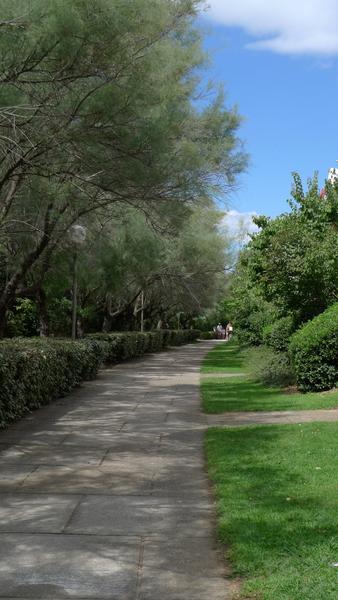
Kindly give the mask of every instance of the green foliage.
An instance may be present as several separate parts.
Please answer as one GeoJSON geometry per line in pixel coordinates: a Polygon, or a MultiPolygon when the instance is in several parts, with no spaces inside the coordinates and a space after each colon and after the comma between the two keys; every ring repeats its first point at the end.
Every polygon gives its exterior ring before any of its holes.
{"type": "MultiPolygon", "coordinates": [[[[216,302],[223,294],[225,278],[224,270],[229,239],[218,229],[223,215],[207,203],[186,211],[176,223],[165,232],[153,227],[142,213],[134,209],[117,210],[103,228],[98,222],[88,227],[86,243],[78,252],[77,264],[79,290],[78,299],[79,308],[78,313],[85,332],[135,330],[140,329],[141,296],[143,300],[144,330],[154,330],[161,320],[162,327],[175,328],[179,325],[185,328],[192,326],[199,330],[207,324],[203,318],[195,320],[195,316],[216,303],[207,320],[210,330],[226,314],[223,305],[216,302]],[[124,221],[118,226],[120,217],[124,221]]],[[[43,287],[46,297],[50,333],[59,336],[67,336],[71,330],[72,249],[66,246],[59,249],[55,257],[55,267],[47,273],[43,287]]],[[[170,217],[170,210],[164,216],[170,217]]]]}
{"type": "Polygon", "coordinates": [[[214,331],[202,331],[200,334],[200,339],[205,340],[210,340],[215,339],[216,336],[214,331]]]}
{"type": "Polygon", "coordinates": [[[241,252],[233,279],[232,292],[233,319],[240,337],[251,344],[266,343],[277,350],[285,350],[287,346],[286,341],[290,334],[300,325],[323,311],[336,301],[338,286],[338,187],[327,183],[324,197],[320,194],[316,176],[309,183],[308,191],[304,191],[299,175],[294,174],[293,198],[290,202],[291,212],[282,214],[275,218],[259,217],[254,220],[261,230],[254,235],[245,249],[241,252]],[[267,310],[268,306],[273,307],[271,318],[267,319],[267,310]],[[262,333],[261,324],[265,319],[268,326],[262,333]],[[278,319],[277,325],[272,324],[278,319]]]}
{"type": "Polygon", "coordinates": [[[254,381],[259,382],[268,387],[285,387],[293,385],[295,382],[295,376],[293,372],[288,354],[286,352],[276,351],[266,346],[259,346],[259,347],[248,350],[247,359],[247,368],[250,378],[254,381]]]}
{"type": "Polygon", "coordinates": [[[58,297],[53,297],[48,304],[48,312],[49,326],[50,330],[54,335],[61,336],[67,336],[71,330],[71,317],[72,303],[70,299],[63,296],[58,297]]]}
{"type": "Polygon", "coordinates": [[[263,343],[274,350],[278,352],[286,352],[288,348],[290,336],[291,336],[295,329],[293,316],[289,315],[290,316],[283,317],[266,326],[263,330],[263,343]]]}
{"type": "Polygon", "coordinates": [[[227,299],[222,298],[222,300],[218,301],[213,307],[207,310],[201,315],[200,315],[193,320],[195,327],[200,330],[206,333],[213,332],[213,328],[219,323],[226,324],[230,320],[229,316],[230,312],[227,299]]]}
{"type": "Polygon", "coordinates": [[[0,125],[4,133],[0,171],[0,204],[6,207],[0,220],[0,329],[22,288],[37,294],[43,287],[50,305],[54,277],[67,289],[63,296],[69,300],[69,286],[59,274],[73,250],[68,235],[71,225],[78,222],[88,227],[88,242],[82,267],[86,284],[90,268],[93,284],[81,288],[86,319],[97,323],[91,309],[98,297],[101,303],[107,294],[112,297],[112,314],[125,309],[124,321],[133,329],[134,300],[146,287],[149,295],[150,327],[154,325],[154,303],[158,314],[169,312],[169,290],[176,313],[192,305],[194,315],[215,302],[224,265],[224,241],[217,229],[213,197],[227,194],[247,162],[237,135],[240,119],[235,109],[226,107],[223,94],[209,88],[202,99],[199,70],[206,62],[197,16],[203,2],[198,0],[134,0],[130,1],[72,0],[2,0],[0,59],[3,76],[0,82],[0,125]],[[156,287],[164,291],[159,301],[156,295],[156,287]],[[215,269],[209,268],[213,258],[215,269]]]}
{"type": "Polygon", "coordinates": [[[63,396],[85,379],[91,379],[95,376],[102,362],[106,358],[108,349],[107,344],[93,340],[85,340],[77,342],[62,340],[55,340],[14,338],[0,343],[0,427],[4,427],[8,423],[20,417],[26,412],[39,407],[50,402],[57,397],[63,396]]]}
{"type": "Polygon", "coordinates": [[[28,336],[28,337],[37,335],[39,324],[36,304],[30,299],[26,298],[18,298],[12,310],[8,312],[6,334],[10,337],[28,336]]]}
{"type": "Polygon", "coordinates": [[[90,334],[87,339],[107,342],[109,348],[107,358],[107,362],[118,362],[143,355],[143,353],[160,351],[170,345],[177,346],[195,341],[199,336],[200,332],[197,330],[160,330],[149,332],[139,332],[105,333],[90,334]]]}
{"type": "Polygon", "coordinates": [[[232,308],[232,312],[235,329],[239,342],[243,345],[259,345],[263,343],[263,333],[266,326],[274,322],[277,316],[277,311],[275,307],[272,303],[268,302],[258,293],[256,289],[248,287],[245,278],[241,276],[235,278],[232,290],[233,297],[232,308]]]}
{"type": "Polygon", "coordinates": [[[300,388],[305,391],[314,390],[326,390],[332,388],[337,384],[338,378],[338,303],[335,304],[306,324],[292,336],[290,346],[290,353],[293,365],[300,388]]]}

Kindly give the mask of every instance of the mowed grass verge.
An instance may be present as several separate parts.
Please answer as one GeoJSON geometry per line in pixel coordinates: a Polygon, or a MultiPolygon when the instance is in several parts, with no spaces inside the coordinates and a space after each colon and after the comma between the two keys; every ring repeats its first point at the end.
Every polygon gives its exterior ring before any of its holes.
{"type": "Polygon", "coordinates": [[[338,439],[338,423],[313,423],[304,425],[260,426],[231,429],[210,429],[206,435],[206,448],[210,475],[215,485],[219,519],[219,537],[227,548],[235,576],[241,576],[243,583],[239,598],[266,600],[336,600],[338,596],[338,568],[333,565],[338,562],[337,463],[338,439]]]}
{"type": "Polygon", "coordinates": [[[235,343],[231,341],[232,342],[218,342],[216,346],[208,353],[203,362],[201,367],[201,371],[203,374],[219,372],[222,373],[235,373],[242,372],[244,368],[244,358],[243,354],[235,343]]]}
{"type": "Polygon", "coordinates": [[[241,352],[235,343],[224,343],[216,346],[207,356],[203,363],[201,371],[204,376],[201,382],[201,386],[203,409],[205,413],[214,414],[227,412],[256,411],[277,411],[338,408],[338,390],[316,393],[303,393],[265,386],[252,380],[246,372],[245,352],[241,352]],[[207,377],[207,373],[223,372],[226,377],[207,377]],[[231,377],[231,373],[241,373],[244,375],[231,377]]]}

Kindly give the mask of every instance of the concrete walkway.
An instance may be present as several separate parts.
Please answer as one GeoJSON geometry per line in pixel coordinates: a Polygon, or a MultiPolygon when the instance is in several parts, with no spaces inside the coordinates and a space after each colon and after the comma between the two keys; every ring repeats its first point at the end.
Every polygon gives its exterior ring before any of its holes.
{"type": "Polygon", "coordinates": [[[213,503],[208,479],[205,471],[202,444],[208,418],[200,412],[198,384],[200,361],[215,343],[207,341],[120,365],[102,372],[97,380],[85,385],[70,396],[36,412],[0,434],[0,540],[0,600],[26,599],[60,600],[65,598],[100,600],[224,600],[230,596],[230,580],[225,578],[225,567],[216,542],[213,503]]]}

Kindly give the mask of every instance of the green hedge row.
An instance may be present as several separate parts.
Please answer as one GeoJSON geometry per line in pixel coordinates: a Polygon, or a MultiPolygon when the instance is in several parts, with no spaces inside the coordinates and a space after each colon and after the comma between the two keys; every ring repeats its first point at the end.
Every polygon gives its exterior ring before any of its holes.
{"type": "Polygon", "coordinates": [[[199,337],[200,337],[201,340],[209,340],[216,339],[216,336],[214,331],[203,331],[205,332],[201,332],[199,337]]]}
{"type": "Polygon", "coordinates": [[[177,346],[191,342],[195,340],[199,337],[200,332],[196,330],[158,330],[150,332],[134,332],[112,333],[105,334],[101,333],[93,334],[89,335],[87,339],[106,342],[109,347],[107,359],[108,363],[119,362],[128,359],[137,357],[149,352],[157,352],[169,346],[177,346]]]}
{"type": "Polygon", "coordinates": [[[94,340],[86,340],[75,342],[64,340],[47,340],[36,338],[15,338],[0,342],[0,428],[19,418],[25,413],[48,403],[57,398],[65,395],[83,380],[94,378],[108,352],[108,345],[94,340]]]}
{"type": "Polygon", "coordinates": [[[338,381],[338,303],[336,303],[311,321],[307,323],[292,336],[289,351],[299,387],[304,391],[318,391],[330,389],[336,385],[338,381]]]}
{"type": "Polygon", "coordinates": [[[65,395],[82,381],[94,378],[103,363],[117,362],[142,355],[147,352],[156,352],[170,345],[179,345],[196,340],[200,332],[194,330],[183,330],[181,331],[160,331],[141,333],[95,334],[78,341],[60,340],[37,338],[16,338],[0,341],[0,428],[19,418],[28,412],[65,395]]]}

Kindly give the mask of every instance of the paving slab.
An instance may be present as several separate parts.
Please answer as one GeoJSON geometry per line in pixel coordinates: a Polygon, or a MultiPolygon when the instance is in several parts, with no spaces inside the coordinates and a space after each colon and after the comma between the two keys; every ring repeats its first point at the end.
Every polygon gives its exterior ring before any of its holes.
{"type": "Polygon", "coordinates": [[[98,598],[104,600],[135,600],[139,558],[139,540],[130,538],[114,538],[98,536],[9,534],[1,534],[0,561],[1,597],[11,597],[46,600],[70,598],[98,598]]]}
{"type": "Polygon", "coordinates": [[[154,479],[153,483],[152,494],[158,496],[184,498],[188,497],[193,498],[197,503],[201,498],[205,499],[210,498],[209,480],[207,474],[202,470],[201,466],[182,465],[182,459],[181,464],[168,468],[164,468],[154,479]]]}
{"type": "Polygon", "coordinates": [[[183,537],[212,537],[213,533],[212,509],[208,503],[200,501],[196,503],[190,499],[185,502],[165,498],[120,496],[111,498],[106,496],[90,496],[80,501],[69,522],[66,529],[67,533],[105,534],[116,535],[134,535],[155,537],[159,536],[174,537],[176,540],[183,537]]]}
{"type": "MultiPolygon", "coordinates": [[[[146,493],[150,491],[152,481],[153,471],[144,473],[135,467],[130,466],[130,468],[126,465],[125,467],[99,468],[87,468],[79,467],[75,468],[63,467],[39,467],[26,477],[20,488],[24,491],[65,493],[76,494],[88,494],[93,493],[100,494],[130,494],[132,495],[146,493]]],[[[16,484],[12,484],[13,489],[16,484]]]]}
{"type": "Polygon", "coordinates": [[[17,487],[22,485],[27,477],[34,471],[35,467],[30,465],[22,465],[2,464],[1,467],[0,488],[0,492],[5,491],[9,489],[17,487]]]}
{"type": "Polygon", "coordinates": [[[94,445],[94,448],[104,448],[111,453],[120,454],[118,453],[128,452],[136,454],[140,453],[151,453],[156,452],[160,443],[160,433],[156,432],[153,434],[140,434],[116,432],[112,434],[104,434],[99,435],[87,433],[85,434],[74,431],[63,440],[62,447],[90,448],[94,445]]]}
{"type": "Polygon", "coordinates": [[[77,497],[67,495],[63,496],[59,495],[54,496],[41,494],[35,494],[13,493],[11,494],[0,494],[0,532],[8,532],[57,533],[63,531],[80,500],[81,496],[77,497]]]}
{"type": "Polygon", "coordinates": [[[105,450],[101,448],[79,448],[77,447],[69,448],[62,446],[55,447],[50,445],[13,445],[0,450],[0,469],[2,464],[12,464],[51,465],[94,465],[99,466],[106,454],[105,450]]]}
{"type": "Polygon", "coordinates": [[[137,453],[133,452],[128,452],[118,453],[108,451],[105,456],[101,464],[101,469],[115,474],[119,473],[123,475],[135,475],[136,477],[141,473],[148,478],[152,478],[163,469],[165,458],[156,453],[142,452],[137,453]]]}
{"type": "Polygon", "coordinates": [[[225,600],[230,597],[229,588],[225,579],[225,570],[220,561],[215,561],[215,555],[218,551],[217,545],[211,540],[204,540],[202,545],[193,538],[186,538],[181,540],[169,539],[160,541],[147,539],[144,544],[142,572],[141,600],[154,600],[162,598],[166,600],[225,600]]]}
{"type": "Polygon", "coordinates": [[[25,430],[21,431],[14,431],[10,428],[4,431],[0,431],[0,441],[1,445],[6,444],[15,444],[34,445],[38,444],[47,445],[51,444],[56,446],[62,443],[69,434],[63,431],[56,432],[54,431],[46,431],[43,425],[39,431],[32,432],[28,423],[25,430]]]}

